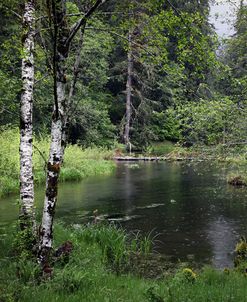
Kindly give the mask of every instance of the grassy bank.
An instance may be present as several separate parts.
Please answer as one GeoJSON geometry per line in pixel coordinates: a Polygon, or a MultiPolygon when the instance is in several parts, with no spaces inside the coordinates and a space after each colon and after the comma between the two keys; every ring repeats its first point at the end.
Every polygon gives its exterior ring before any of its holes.
{"type": "Polygon", "coordinates": [[[188,148],[184,148],[178,147],[177,151],[176,149],[173,155],[176,155],[176,152],[181,153],[181,155],[185,157],[189,157],[197,159],[208,160],[214,160],[220,162],[221,162],[232,165],[246,165],[247,161],[246,152],[247,152],[247,148],[243,147],[244,146],[238,147],[229,147],[222,145],[218,145],[216,146],[209,146],[211,147],[203,146],[195,146],[188,148]]]}
{"type": "MultiPolygon", "coordinates": [[[[155,156],[164,157],[171,160],[183,159],[208,160],[216,160],[220,162],[234,163],[239,164],[243,164],[247,162],[247,148],[244,144],[238,145],[231,145],[223,144],[213,145],[209,146],[201,144],[195,144],[190,147],[186,147],[178,143],[173,143],[169,141],[159,142],[160,143],[155,142],[148,147],[146,151],[139,156],[155,156]]],[[[137,157],[140,154],[136,154],[137,157]]]]}
{"type": "Polygon", "coordinates": [[[148,279],[132,273],[132,269],[135,265],[130,256],[134,253],[142,256],[145,263],[145,250],[140,240],[130,240],[124,232],[112,226],[99,226],[95,225],[73,229],[66,229],[61,225],[56,225],[55,231],[56,245],[57,247],[67,240],[72,242],[73,248],[69,256],[55,262],[52,276],[46,279],[41,277],[39,267],[25,257],[19,260],[14,256],[11,244],[12,240],[10,234],[1,240],[0,261],[0,301],[20,301],[24,302],[33,301],[41,302],[56,301],[74,301],[99,302],[103,301],[114,302],[118,301],[141,302],[149,301],[154,302],[199,302],[210,301],[214,302],[247,301],[247,280],[245,274],[233,270],[217,271],[211,268],[206,268],[199,272],[194,272],[188,268],[181,268],[175,273],[165,273],[158,279],[148,279]]]}
{"type": "MultiPolygon", "coordinates": [[[[64,164],[61,170],[60,181],[79,180],[89,176],[103,174],[108,174],[113,171],[115,166],[113,162],[106,160],[113,157],[113,152],[108,150],[97,148],[88,149],[84,150],[80,147],[76,145],[69,145],[65,152],[64,164]]],[[[19,129],[6,129],[0,133],[0,196],[1,196],[11,193],[17,193],[19,188],[19,129]]],[[[48,158],[49,144],[49,138],[35,138],[33,151],[34,151],[33,159],[34,165],[34,179],[36,184],[44,183],[45,179],[45,170],[46,164],[45,160],[48,158]]]]}

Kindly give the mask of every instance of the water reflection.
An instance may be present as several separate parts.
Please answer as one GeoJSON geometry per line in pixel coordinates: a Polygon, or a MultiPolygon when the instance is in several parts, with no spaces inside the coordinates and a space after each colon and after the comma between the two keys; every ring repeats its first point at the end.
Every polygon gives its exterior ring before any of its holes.
{"type": "Polygon", "coordinates": [[[212,258],[212,262],[215,267],[222,268],[233,265],[233,253],[236,242],[238,238],[238,233],[234,222],[229,220],[222,216],[220,216],[214,220],[209,222],[208,228],[207,233],[208,231],[208,238],[211,244],[212,248],[213,257],[212,258]]]}
{"type": "MultiPolygon", "coordinates": [[[[228,167],[217,166],[213,163],[166,163],[142,163],[137,166],[130,163],[120,163],[114,175],[88,178],[82,182],[60,184],[59,195],[56,217],[69,224],[81,224],[90,220],[94,210],[97,209],[102,218],[117,222],[129,231],[138,230],[145,234],[152,233],[158,235],[155,249],[161,253],[171,256],[175,259],[184,261],[192,259],[199,263],[212,263],[218,267],[230,266],[232,262],[231,254],[238,237],[246,233],[247,225],[246,197],[247,189],[234,189],[226,184],[225,177],[228,167]]],[[[14,203],[16,198],[11,197],[0,200],[0,217],[1,225],[6,225],[17,218],[18,208],[14,203]]],[[[43,204],[44,188],[36,190],[37,210],[40,214],[43,204]]]]}

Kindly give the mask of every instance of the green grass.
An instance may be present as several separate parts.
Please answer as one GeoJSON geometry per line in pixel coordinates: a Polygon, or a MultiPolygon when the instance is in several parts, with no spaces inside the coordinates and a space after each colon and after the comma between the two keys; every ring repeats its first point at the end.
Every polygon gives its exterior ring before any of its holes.
{"type": "Polygon", "coordinates": [[[171,142],[167,141],[164,142],[154,143],[149,147],[148,148],[146,152],[147,155],[160,156],[164,156],[169,153],[173,151],[175,148],[175,144],[171,142]]]}
{"type": "MultiPolygon", "coordinates": [[[[86,177],[101,174],[109,174],[114,170],[115,166],[114,162],[107,160],[113,157],[113,151],[100,148],[83,149],[76,145],[68,145],[65,151],[65,156],[63,166],[61,170],[60,181],[67,181],[76,180],[78,181],[86,177]]],[[[16,128],[12,129],[7,128],[1,129],[0,138],[0,196],[6,195],[12,193],[17,193],[19,189],[19,130],[16,128]]],[[[34,179],[36,184],[40,184],[45,182],[46,173],[45,171],[46,165],[45,161],[48,157],[49,145],[49,138],[42,138],[34,138],[33,146],[34,179]]]]}
{"type": "MultiPolygon", "coordinates": [[[[143,302],[147,301],[154,302],[232,302],[247,301],[247,280],[245,275],[233,270],[218,271],[208,267],[196,272],[187,268],[181,268],[177,272],[158,279],[145,279],[132,274],[131,270],[119,272],[114,265],[113,259],[120,261],[123,268],[132,252],[131,247],[133,243],[125,232],[112,226],[100,225],[87,226],[76,229],[65,228],[58,224],[55,228],[55,246],[59,246],[67,240],[73,241],[73,250],[68,260],[64,262],[56,262],[52,277],[44,281],[40,276],[39,267],[30,260],[18,260],[14,255],[11,248],[11,241],[10,228],[7,235],[1,240],[0,261],[0,301],[47,302],[57,301],[62,302],[69,301],[102,302],[106,301],[111,302],[121,301],[138,302],[143,302]],[[108,254],[104,251],[108,249],[112,251],[108,254]],[[120,252],[123,256],[119,258],[120,252]]],[[[136,252],[142,252],[138,248],[136,252]]]]}

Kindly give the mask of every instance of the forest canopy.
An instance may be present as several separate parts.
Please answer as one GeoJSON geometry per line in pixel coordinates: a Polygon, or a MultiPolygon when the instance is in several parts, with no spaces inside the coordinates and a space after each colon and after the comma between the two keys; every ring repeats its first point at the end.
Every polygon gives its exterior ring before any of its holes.
{"type": "MultiPolygon", "coordinates": [[[[209,21],[210,1],[144,1],[107,1],[90,17],[84,29],[83,40],[80,49],[80,59],[76,70],[77,78],[73,95],[73,103],[68,124],[68,141],[85,146],[105,146],[110,147],[116,142],[127,144],[129,142],[138,150],[144,150],[152,143],[167,140],[192,144],[202,143],[207,144],[231,143],[244,140],[245,124],[244,120],[246,83],[245,75],[246,7],[243,3],[238,9],[234,36],[229,38],[221,45],[212,25],[209,21]],[[217,124],[216,128],[204,127],[204,119],[217,124]]],[[[21,91],[21,64],[22,54],[21,41],[22,29],[20,25],[23,6],[19,1],[8,1],[0,6],[1,19],[0,104],[1,115],[0,122],[2,126],[19,124],[18,108],[21,91]]],[[[49,36],[52,27],[45,3],[37,1],[35,16],[35,69],[33,126],[36,134],[50,133],[50,113],[53,107],[52,56],[53,39],[49,36]]],[[[94,1],[66,1],[67,22],[70,27],[80,19],[80,12],[86,11],[94,1]]],[[[66,63],[68,86],[72,83],[74,63],[78,51],[79,31],[70,45],[70,52],[66,63]]]]}

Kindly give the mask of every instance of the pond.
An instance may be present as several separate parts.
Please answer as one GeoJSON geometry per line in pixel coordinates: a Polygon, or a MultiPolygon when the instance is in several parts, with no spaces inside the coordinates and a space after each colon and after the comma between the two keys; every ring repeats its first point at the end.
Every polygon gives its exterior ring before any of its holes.
{"type": "MultiPolygon", "coordinates": [[[[247,189],[230,187],[226,182],[227,167],[208,162],[186,163],[181,162],[137,163],[128,163],[124,162],[118,164],[116,171],[111,176],[92,177],[78,183],[64,183],[59,186],[59,199],[56,213],[56,217],[68,224],[82,224],[93,219],[93,211],[97,209],[100,217],[119,223],[128,231],[140,230],[144,234],[151,234],[154,238],[154,250],[169,257],[174,261],[192,261],[201,264],[211,264],[218,268],[224,268],[233,264],[233,254],[235,245],[240,236],[247,234],[247,189]]],[[[14,221],[19,213],[16,203],[18,196],[0,199],[0,220],[2,228],[14,221]]],[[[43,199],[43,189],[36,190],[37,209],[40,216],[43,199]]]]}

